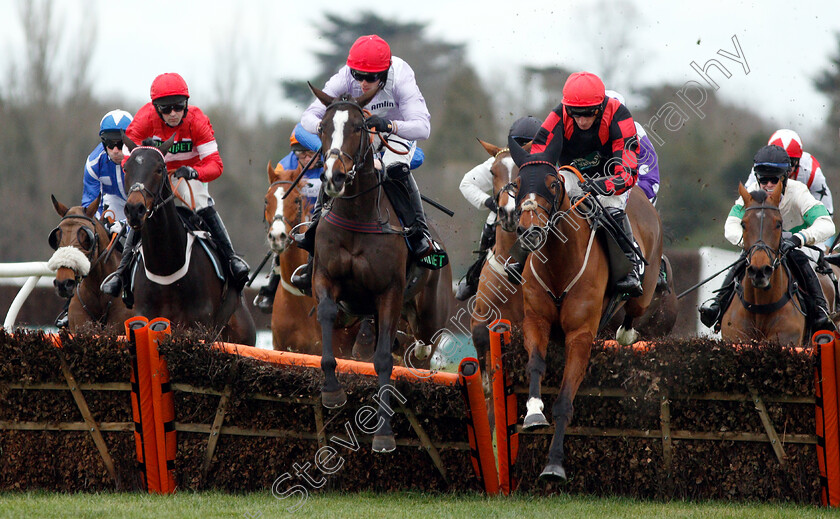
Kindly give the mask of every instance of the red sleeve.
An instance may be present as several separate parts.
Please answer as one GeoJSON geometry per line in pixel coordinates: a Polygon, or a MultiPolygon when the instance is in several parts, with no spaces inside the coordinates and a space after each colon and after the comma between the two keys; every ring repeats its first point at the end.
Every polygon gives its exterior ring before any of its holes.
{"type": "Polygon", "coordinates": [[[611,162],[615,164],[612,177],[607,182],[607,189],[614,189],[616,194],[621,194],[635,185],[637,178],[637,167],[638,139],[634,122],[630,113],[624,105],[619,105],[612,114],[612,119],[609,124],[609,131],[610,147],[612,154],[611,162]]]}
{"type": "Polygon", "coordinates": [[[562,104],[550,112],[542,124],[541,128],[537,133],[533,141],[531,149],[531,154],[535,154],[544,152],[548,144],[555,138],[563,139],[564,130],[563,126],[562,109],[562,104]]]}
{"type": "Polygon", "coordinates": [[[195,107],[190,107],[190,116],[194,117],[190,124],[191,136],[193,143],[195,152],[197,152],[196,162],[192,166],[197,172],[199,176],[198,179],[203,182],[210,182],[220,177],[223,171],[223,163],[219,152],[212,125],[208,117],[199,109],[195,107]]]}

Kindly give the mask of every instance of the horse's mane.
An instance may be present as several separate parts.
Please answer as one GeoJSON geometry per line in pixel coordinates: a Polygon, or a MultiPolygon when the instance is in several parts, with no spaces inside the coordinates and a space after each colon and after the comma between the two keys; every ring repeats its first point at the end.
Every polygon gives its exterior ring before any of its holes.
{"type": "Polygon", "coordinates": [[[352,95],[348,93],[344,93],[339,97],[334,100],[339,101],[353,101],[354,103],[354,99],[352,95]]]}
{"type": "Polygon", "coordinates": [[[765,190],[762,189],[750,192],[750,197],[757,203],[761,204],[765,202],[769,194],[765,190]]]}

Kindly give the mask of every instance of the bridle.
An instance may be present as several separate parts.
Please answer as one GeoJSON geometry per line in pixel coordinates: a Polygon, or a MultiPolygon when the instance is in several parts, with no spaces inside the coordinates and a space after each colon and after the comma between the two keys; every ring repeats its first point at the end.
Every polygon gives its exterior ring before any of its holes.
{"type": "MultiPolygon", "coordinates": [[[[270,222],[264,213],[264,221],[267,232],[275,222],[280,221],[291,229],[303,222],[303,210],[304,208],[303,195],[299,192],[297,197],[293,200],[297,207],[297,213],[296,218],[297,224],[290,222],[284,215],[282,209],[282,203],[280,206],[280,211],[275,210],[275,214],[270,222]]],[[[293,181],[285,180],[277,180],[270,184],[269,191],[276,186],[284,184],[293,184],[293,181]]]]}
{"type": "MultiPolygon", "coordinates": [[[[566,196],[566,191],[564,185],[557,172],[557,168],[549,162],[536,160],[523,163],[520,167],[520,178],[522,178],[522,171],[526,166],[534,164],[543,164],[550,165],[554,171],[543,176],[543,180],[534,194],[545,200],[552,202],[550,207],[533,199],[523,201],[517,203],[517,212],[516,217],[519,219],[524,212],[533,212],[535,217],[537,209],[542,210],[547,215],[547,219],[551,219],[554,214],[559,210],[566,196]],[[545,177],[551,177],[551,182],[547,187],[545,184],[545,177]]],[[[514,184],[512,181],[502,189],[518,198],[519,193],[513,192],[514,184]]],[[[520,186],[520,192],[523,186],[520,186]]]]}
{"type": "MultiPolygon", "coordinates": [[[[59,247],[61,228],[61,223],[66,220],[77,219],[83,220],[91,224],[92,229],[84,225],[80,226],[77,232],[84,232],[92,244],[89,251],[83,247],[79,248],[85,251],[84,255],[90,262],[92,268],[101,261],[107,261],[108,257],[113,250],[113,246],[109,245],[98,256],[96,252],[100,249],[97,221],[85,215],[74,215],[70,214],[63,217],[59,223],[50,233],[48,238],[48,242],[52,249],[56,251],[59,247]]],[[[80,279],[80,276],[74,271],[77,283],[80,279]]],[[[76,239],[79,242],[78,233],[76,239]]]]}
{"type": "MultiPolygon", "coordinates": [[[[774,270],[780,265],[782,255],[779,251],[781,244],[781,238],[779,245],[774,249],[763,241],[763,230],[765,214],[761,211],[759,219],[759,240],[754,243],[747,251],[746,256],[746,265],[751,267],[751,262],[754,252],[763,251],[767,254],[768,258],[771,262],[771,269],[774,270]]],[[[770,210],[781,213],[778,207],[771,205],[762,204],[762,205],[747,207],[744,211],[759,210],[770,210]]]]}
{"type": "Polygon", "coordinates": [[[157,193],[152,193],[142,182],[136,182],[132,184],[127,193],[127,199],[132,193],[139,192],[143,198],[143,203],[146,208],[145,213],[145,218],[151,218],[155,211],[175,197],[175,190],[170,188],[170,195],[164,199],[163,193],[165,184],[169,183],[169,179],[166,171],[166,165],[163,154],[160,149],[154,146],[137,146],[131,151],[126,166],[132,159],[132,157],[137,150],[144,149],[149,149],[154,150],[160,155],[162,162],[154,171],[162,176],[162,180],[158,185],[157,193]],[[151,207],[147,203],[147,196],[152,200],[151,207]]]}
{"type": "MultiPolygon", "coordinates": [[[[348,178],[346,184],[352,184],[358,168],[362,166],[368,155],[372,153],[371,138],[371,131],[364,125],[364,109],[355,101],[343,99],[339,99],[330,104],[327,108],[327,112],[332,108],[334,113],[339,107],[346,106],[357,110],[362,117],[362,123],[360,123],[360,129],[366,134],[366,138],[361,138],[355,156],[351,156],[349,153],[337,148],[330,148],[325,154],[322,150],[322,159],[325,165],[330,157],[336,156],[339,162],[344,162],[340,160],[345,157],[353,162],[350,170],[344,172],[348,178]]],[[[323,131],[319,127],[319,135],[323,131]]]]}

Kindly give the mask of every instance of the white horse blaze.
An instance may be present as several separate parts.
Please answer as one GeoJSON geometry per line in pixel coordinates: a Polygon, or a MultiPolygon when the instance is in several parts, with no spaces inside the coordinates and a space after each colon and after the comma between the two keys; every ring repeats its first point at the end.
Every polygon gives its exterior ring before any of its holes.
{"type": "MultiPolygon", "coordinates": [[[[283,241],[286,237],[290,229],[287,229],[285,224],[281,219],[273,218],[268,233],[269,242],[272,249],[276,252],[282,252],[283,246],[283,241]]],[[[285,189],[281,187],[274,191],[274,196],[276,200],[276,205],[274,217],[283,215],[283,197],[285,194],[285,189]]]]}
{"type": "MultiPolygon", "coordinates": [[[[344,128],[349,119],[349,112],[345,110],[337,110],[332,118],[334,130],[331,139],[330,150],[336,149],[341,150],[343,145],[344,135],[344,128]]],[[[333,155],[329,155],[324,166],[325,179],[328,184],[332,184],[333,170],[336,162],[340,157],[333,155]]]]}

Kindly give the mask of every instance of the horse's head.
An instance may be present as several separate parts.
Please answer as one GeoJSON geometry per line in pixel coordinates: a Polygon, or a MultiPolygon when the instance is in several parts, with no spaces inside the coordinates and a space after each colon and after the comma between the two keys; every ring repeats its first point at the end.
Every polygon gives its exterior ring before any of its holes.
{"type": "Polygon", "coordinates": [[[302,179],[290,194],[288,191],[296,175],[296,171],[283,170],[278,174],[269,162],[267,169],[268,177],[270,184],[265,196],[264,221],[267,227],[267,238],[270,248],[277,254],[281,254],[290,243],[292,230],[306,219],[311,212],[311,205],[308,198],[301,191],[307,179],[302,179]]]}
{"type": "Polygon", "coordinates": [[[744,248],[747,252],[747,267],[746,272],[755,288],[770,289],[771,276],[780,263],[781,255],[779,251],[782,235],[782,217],[779,207],[781,196],[781,189],[776,189],[770,194],[763,190],[748,192],[743,184],[739,184],[739,192],[744,202],[744,215],[741,221],[743,232],[743,242],[744,248]]]}
{"type": "Polygon", "coordinates": [[[177,134],[173,134],[167,141],[156,147],[150,139],[145,140],[142,145],[138,145],[125,135],[123,140],[130,153],[128,158],[124,165],[125,183],[129,188],[124,210],[128,224],[135,229],[141,228],[146,219],[157,207],[165,202],[171,193],[164,155],[172,145],[177,134]]]}
{"type": "Polygon", "coordinates": [[[513,162],[519,167],[519,175],[509,188],[516,196],[516,213],[518,220],[517,232],[522,249],[530,252],[539,249],[545,242],[551,219],[560,207],[566,195],[565,187],[555,165],[562,143],[560,139],[553,139],[543,153],[531,154],[509,136],[508,145],[513,162]]]}
{"type": "MultiPolygon", "coordinates": [[[[490,155],[495,159],[490,168],[493,180],[493,187],[494,199],[497,205],[497,220],[505,232],[515,232],[518,221],[518,215],[516,209],[515,195],[510,186],[518,175],[519,170],[512,158],[508,148],[501,148],[492,144],[479,140],[479,142],[490,155]]],[[[525,145],[524,149],[530,152],[530,143],[525,145]]]]}
{"type": "Polygon", "coordinates": [[[108,242],[107,232],[102,224],[94,218],[100,202],[99,196],[87,207],[78,206],[69,208],[51,196],[52,202],[56,211],[62,218],[58,225],[49,235],[49,244],[56,251],[48,262],[49,268],[56,271],[54,286],[59,297],[67,298],[71,297],[82,279],[89,274],[92,266],[108,242]]]}
{"type": "Polygon", "coordinates": [[[347,184],[351,184],[358,169],[372,169],[373,159],[371,139],[365,124],[363,108],[378,92],[378,88],[372,89],[358,98],[354,98],[347,93],[335,99],[309,84],[310,88],[315,95],[327,108],[319,129],[324,167],[323,180],[325,193],[332,198],[343,195],[347,184]]]}

